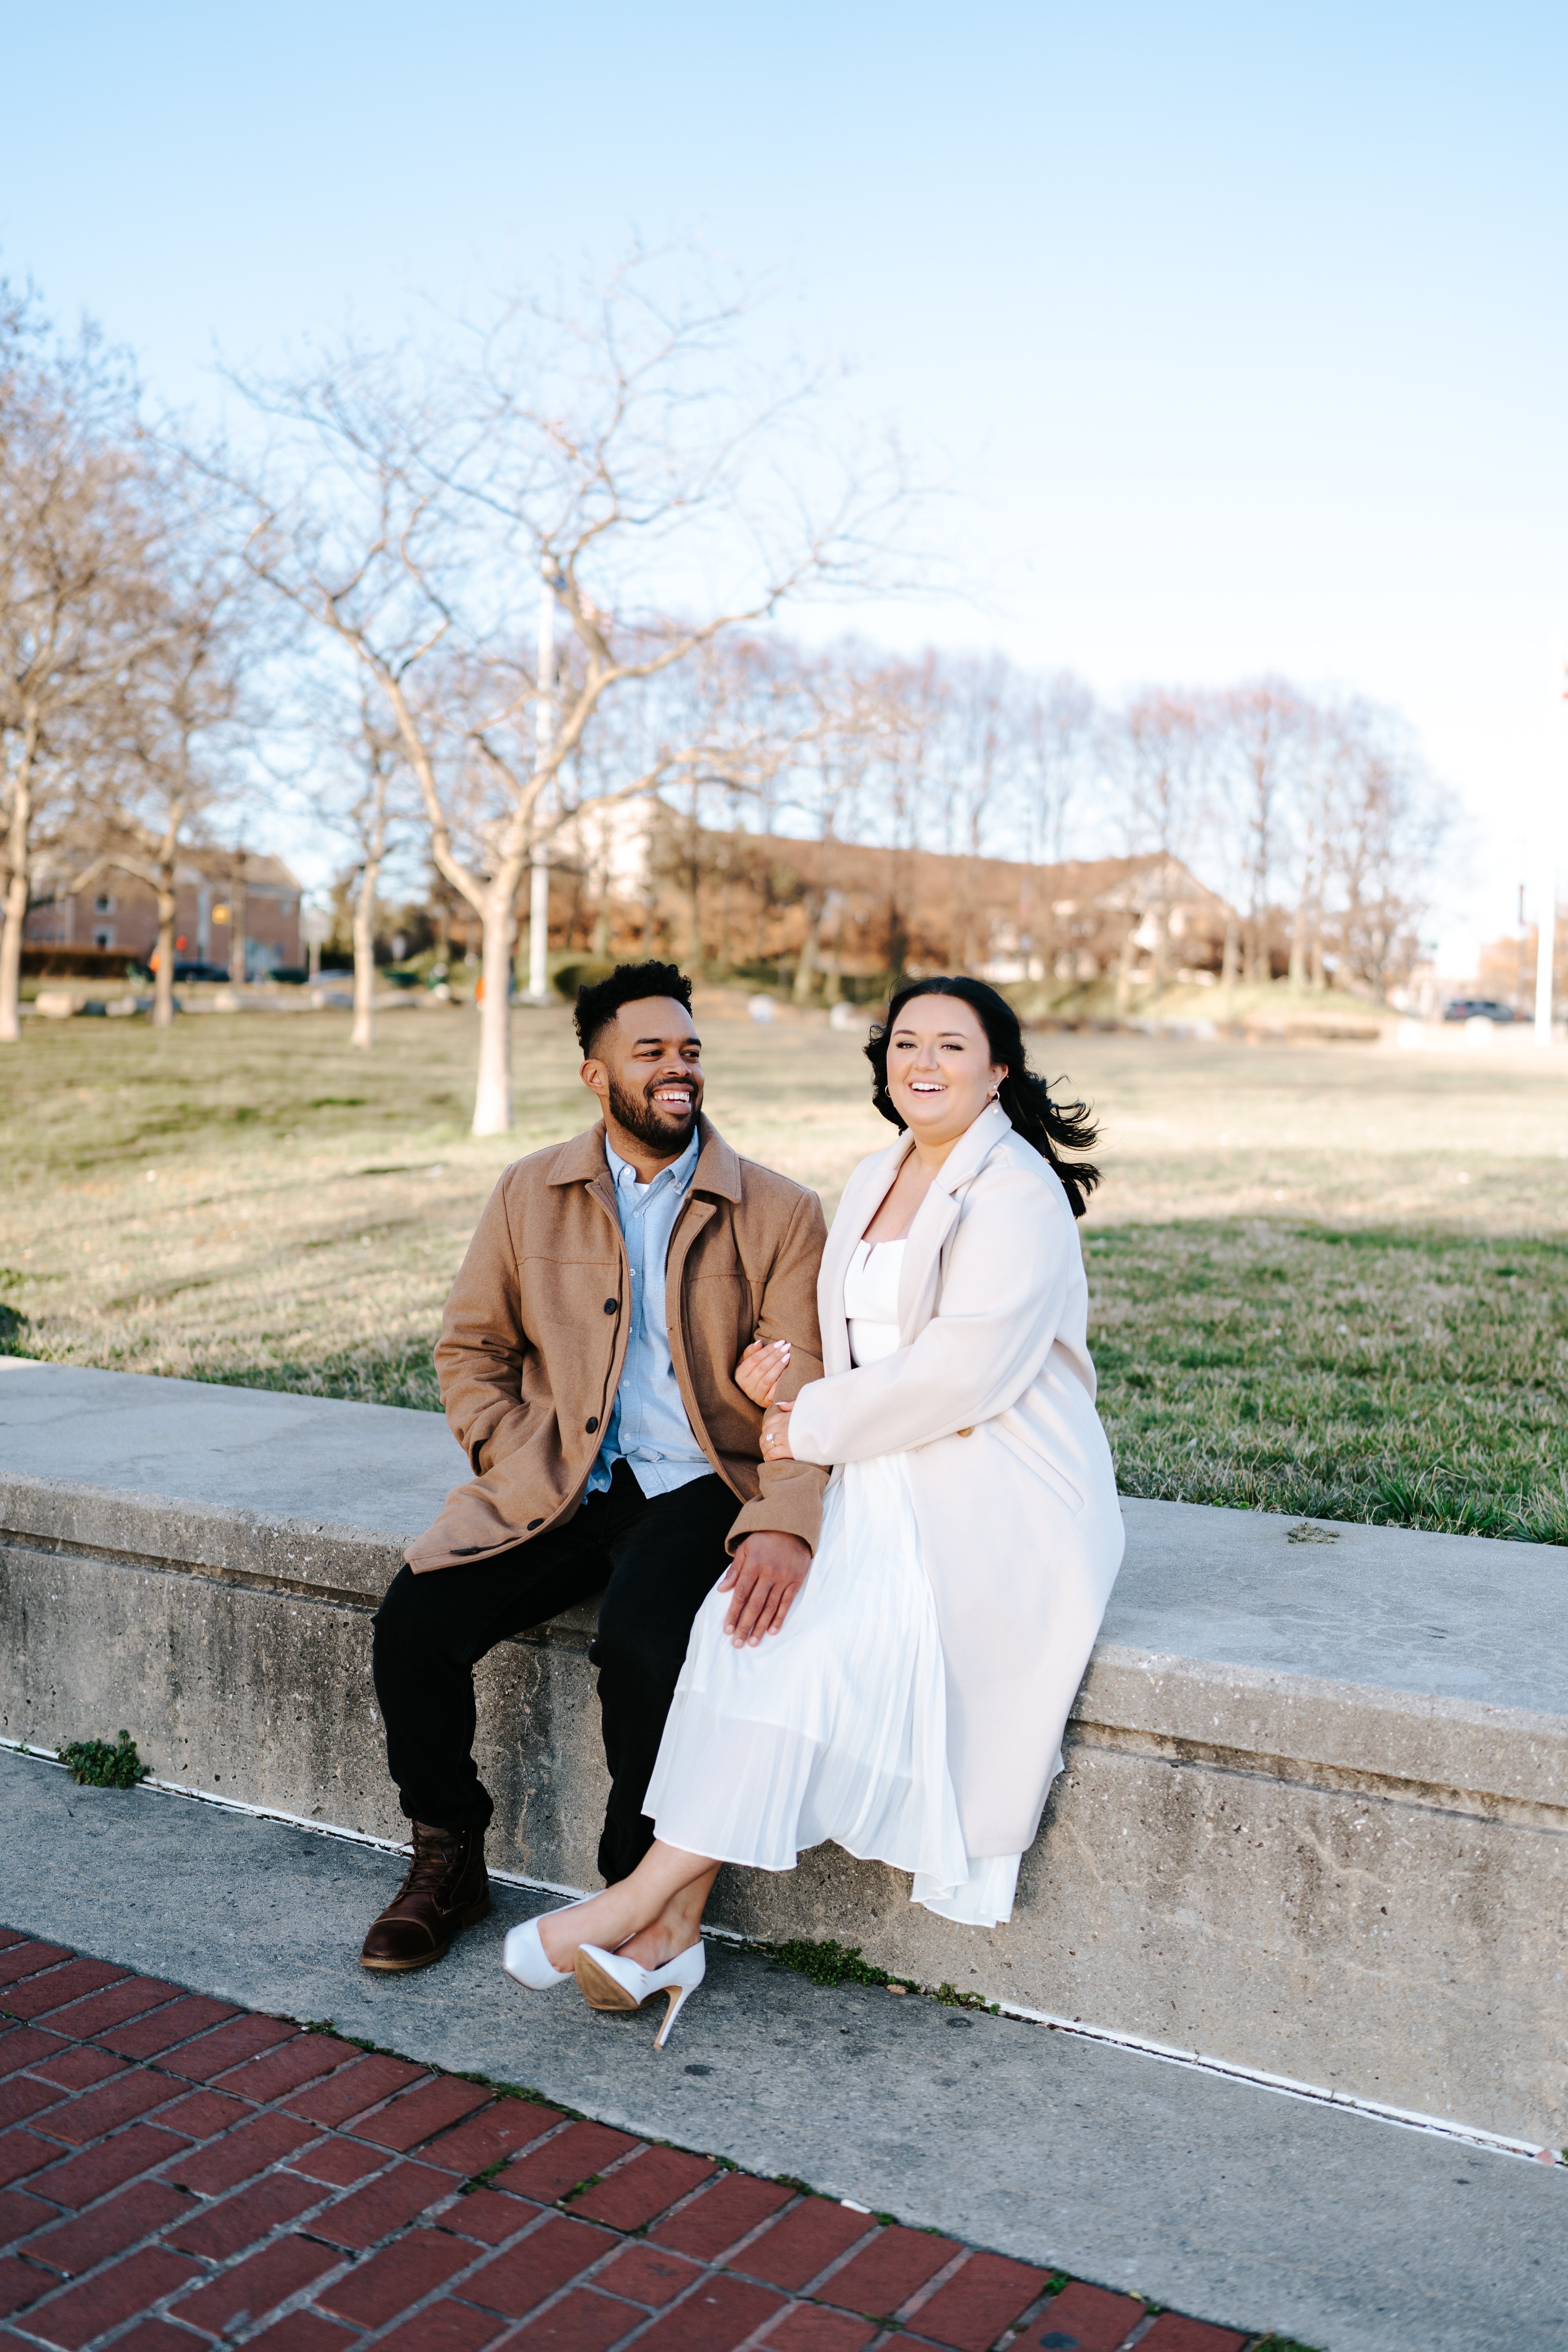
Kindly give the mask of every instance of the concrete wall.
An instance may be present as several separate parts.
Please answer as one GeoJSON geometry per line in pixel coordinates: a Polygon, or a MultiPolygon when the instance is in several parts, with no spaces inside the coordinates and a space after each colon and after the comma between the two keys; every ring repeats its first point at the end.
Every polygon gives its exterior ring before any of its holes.
{"type": "MultiPolygon", "coordinates": [[[[713,1917],[753,1935],[835,1937],[912,1976],[1365,2098],[1554,2146],[1568,2142],[1568,1722],[1561,1712],[1568,1560],[1561,1551],[1373,1529],[1301,1529],[1279,1517],[1128,1503],[1129,1559],[1074,1715],[1064,1772],[1024,1871],[1015,1921],[992,1934],[952,1927],[910,1906],[902,1875],[821,1848],[787,1876],[725,1872],[713,1917]]],[[[400,1836],[367,1670],[370,1613],[412,1532],[462,1463],[436,1417],[16,1364],[0,1369],[0,1733],[39,1748],[129,1727],[160,1779],[372,1834],[400,1836]],[[115,1486],[47,1474],[89,1452],[115,1486]]],[[[587,1647],[592,1612],[579,1612],[493,1654],[479,1668],[479,1763],[499,1806],[489,1853],[495,1866],[558,1884],[590,1885],[605,1783],[587,1647]]]]}

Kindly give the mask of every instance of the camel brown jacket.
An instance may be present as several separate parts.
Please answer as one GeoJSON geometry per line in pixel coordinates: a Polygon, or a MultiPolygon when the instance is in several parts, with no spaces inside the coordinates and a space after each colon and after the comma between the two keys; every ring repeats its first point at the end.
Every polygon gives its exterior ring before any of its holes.
{"type": "MultiPolygon", "coordinates": [[[[407,1550],[416,1573],[508,1549],[570,1519],[581,1504],[624,1368],[632,1285],[600,1125],[510,1165],[492,1192],[453,1286],[435,1354],[445,1412],[476,1474],[450,1493],[440,1517],[407,1550]]],[[[742,1505],[728,1540],[731,1550],[752,1531],[784,1531],[816,1548],[826,1470],[805,1463],[761,1464],[762,1412],[734,1383],[734,1365],[753,1337],[790,1339],[793,1355],[777,1393],[783,1402],[822,1373],[816,1285],[826,1229],[816,1194],[736,1153],[702,1116],[699,1162],[668,1249],[666,1295],[671,1356],[682,1401],[699,1445],[742,1505]]]]}

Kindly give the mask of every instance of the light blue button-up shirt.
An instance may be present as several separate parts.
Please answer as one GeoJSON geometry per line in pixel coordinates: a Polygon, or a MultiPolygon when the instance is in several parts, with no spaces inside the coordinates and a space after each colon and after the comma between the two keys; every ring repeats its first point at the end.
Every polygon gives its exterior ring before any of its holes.
{"type": "Polygon", "coordinates": [[[700,1138],[695,1131],[683,1155],[647,1183],[606,1142],[605,1150],[631,1275],[631,1316],[625,1361],[604,1441],[588,1482],[588,1493],[607,1491],[615,1460],[626,1459],[645,1496],[665,1494],[713,1470],[691,1430],[674,1370],[666,1318],[666,1273],[668,1244],[698,1166],[700,1138]]]}

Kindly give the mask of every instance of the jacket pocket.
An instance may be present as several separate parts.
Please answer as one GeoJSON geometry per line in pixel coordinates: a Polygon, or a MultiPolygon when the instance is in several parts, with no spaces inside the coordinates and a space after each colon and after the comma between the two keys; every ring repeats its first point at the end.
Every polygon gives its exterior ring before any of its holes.
{"type": "Polygon", "coordinates": [[[1026,1469],[1030,1475],[1039,1480],[1074,1517],[1081,1513],[1086,1506],[1086,1495],[1056,1459],[1017,1428],[1007,1426],[1005,1418],[1000,1417],[988,1425],[993,1434],[1026,1469]]]}

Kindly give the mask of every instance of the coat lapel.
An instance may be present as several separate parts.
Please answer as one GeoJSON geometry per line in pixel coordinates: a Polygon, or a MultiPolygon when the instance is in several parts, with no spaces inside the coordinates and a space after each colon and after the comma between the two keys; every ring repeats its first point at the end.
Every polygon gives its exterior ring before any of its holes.
{"type": "Polygon", "coordinates": [[[934,1313],[945,1249],[958,1221],[961,1193],[1005,1135],[1012,1132],[1011,1123],[996,1105],[984,1109],[958,1140],[932,1183],[911,1225],[899,1281],[900,1344],[910,1345],[934,1313]]]}
{"type": "Polygon", "coordinates": [[[818,1283],[818,1307],[826,1374],[852,1369],[844,1298],[845,1281],[855,1250],[888,1192],[911,1144],[905,1135],[882,1151],[859,1163],[851,1174],[835,1216],[823,1255],[818,1283]]]}

